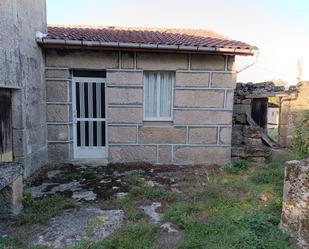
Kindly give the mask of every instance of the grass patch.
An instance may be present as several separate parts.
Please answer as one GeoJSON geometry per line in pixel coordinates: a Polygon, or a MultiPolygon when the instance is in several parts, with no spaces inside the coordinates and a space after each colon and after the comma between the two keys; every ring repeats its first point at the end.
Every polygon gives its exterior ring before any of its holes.
{"type": "Polygon", "coordinates": [[[173,193],[167,190],[163,187],[157,186],[152,187],[138,186],[133,186],[131,189],[130,194],[135,198],[151,200],[163,201],[164,200],[170,202],[177,200],[177,194],[175,193],[173,193]]]}
{"type": "Polygon", "coordinates": [[[138,224],[134,224],[136,225],[131,225],[117,233],[108,239],[102,242],[98,243],[92,243],[91,241],[87,241],[76,247],[73,249],[138,249],[150,249],[155,248],[153,244],[157,228],[158,227],[154,225],[138,224]]]}
{"type": "MultiPolygon", "coordinates": [[[[165,220],[176,223],[184,232],[185,236],[184,240],[179,245],[178,249],[202,249],[207,248],[218,249],[239,248],[248,249],[290,249],[294,248],[289,238],[281,232],[278,228],[280,217],[282,201],[282,192],[284,173],[284,161],[292,158],[288,156],[286,159],[278,160],[274,162],[270,162],[262,168],[248,168],[248,161],[236,162],[236,170],[225,169],[225,173],[221,175],[212,176],[204,189],[195,194],[198,198],[199,202],[177,202],[169,209],[165,215],[165,220]],[[273,197],[272,201],[264,202],[258,198],[261,193],[271,193],[273,197]],[[195,218],[198,213],[206,214],[206,218],[200,219],[195,218]]],[[[193,185],[190,190],[195,191],[193,185]]]]}
{"type": "Polygon", "coordinates": [[[239,160],[236,160],[233,164],[232,166],[226,166],[224,169],[224,170],[226,173],[235,174],[239,174],[244,171],[248,169],[251,161],[250,159],[243,159],[239,160]]]}
{"type": "Polygon", "coordinates": [[[75,208],[77,206],[73,202],[61,196],[56,195],[54,196],[35,200],[27,197],[27,201],[24,205],[24,209],[22,213],[15,218],[15,223],[19,225],[28,225],[40,223],[44,223],[45,222],[56,215],[62,210],[71,208],[75,208]]]}
{"type": "Polygon", "coordinates": [[[26,241],[25,237],[20,235],[15,237],[11,237],[1,238],[0,236],[0,248],[3,249],[44,249],[45,247],[36,246],[32,247],[28,247],[26,241]]]}

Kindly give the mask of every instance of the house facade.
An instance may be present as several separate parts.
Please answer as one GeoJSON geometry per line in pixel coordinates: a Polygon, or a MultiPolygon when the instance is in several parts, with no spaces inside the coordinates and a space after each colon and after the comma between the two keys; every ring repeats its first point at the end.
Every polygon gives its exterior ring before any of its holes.
{"type": "MultiPolygon", "coordinates": [[[[33,139],[42,138],[42,143],[36,143],[34,139],[31,147],[38,146],[37,151],[44,153],[37,162],[67,162],[73,160],[93,159],[112,162],[128,162],[143,161],[161,164],[225,164],[231,161],[231,139],[233,96],[236,83],[236,75],[234,63],[236,55],[252,56],[256,48],[244,43],[232,40],[206,30],[188,30],[99,27],[71,27],[51,26],[47,28],[42,21],[43,26],[29,30],[29,37],[24,37],[37,51],[39,69],[32,67],[38,76],[31,83],[20,86],[20,91],[29,102],[39,105],[44,109],[33,109],[33,114],[38,116],[42,121],[28,121],[41,124],[33,127],[33,139]],[[36,88],[42,95],[30,93],[36,88]],[[42,126],[42,137],[40,132],[42,126]]],[[[27,135],[17,142],[28,150],[29,141],[27,135]]],[[[18,157],[18,145],[12,145],[12,156],[15,161],[18,157]]],[[[35,0],[22,3],[42,4],[44,1],[35,0]]],[[[17,133],[13,122],[13,141],[17,133]]],[[[22,109],[30,106],[26,103],[21,102],[22,109]]],[[[30,165],[28,171],[32,172],[37,168],[30,165]]]]}

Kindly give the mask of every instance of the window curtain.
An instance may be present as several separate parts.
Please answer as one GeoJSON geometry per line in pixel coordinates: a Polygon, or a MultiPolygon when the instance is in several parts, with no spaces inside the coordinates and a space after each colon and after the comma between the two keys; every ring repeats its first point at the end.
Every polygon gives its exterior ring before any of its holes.
{"type": "Polygon", "coordinates": [[[172,81],[173,81],[171,73],[161,73],[160,76],[160,117],[171,117],[171,108],[172,90],[172,81]]]}
{"type": "Polygon", "coordinates": [[[171,117],[172,94],[172,90],[173,78],[174,78],[173,73],[167,72],[147,72],[144,76],[144,88],[145,86],[144,93],[144,102],[145,118],[149,118],[153,119],[158,118],[158,119],[163,118],[167,118],[171,117]]]}
{"type": "Polygon", "coordinates": [[[158,97],[157,96],[157,80],[158,76],[157,73],[146,73],[145,76],[145,117],[149,118],[158,116],[157,115],[157,105],[158,107],[157,101],[158,97]]]}

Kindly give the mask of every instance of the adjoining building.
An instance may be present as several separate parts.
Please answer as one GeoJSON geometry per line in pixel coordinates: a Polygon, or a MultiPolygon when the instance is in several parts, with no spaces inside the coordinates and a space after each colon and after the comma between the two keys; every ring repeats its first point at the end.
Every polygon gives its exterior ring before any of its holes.
{"type": "Polygon", "coordinates": [[[292,146],[294,135],[295,137],[295,128],[299,125],[305,122],[308,122],[309,116],[309,81],[302,81],[295,86],[291,86],[286,95],[281,98],[281,105],[279,125],[279,142],[280,144],[288,147],[292,146]]]}

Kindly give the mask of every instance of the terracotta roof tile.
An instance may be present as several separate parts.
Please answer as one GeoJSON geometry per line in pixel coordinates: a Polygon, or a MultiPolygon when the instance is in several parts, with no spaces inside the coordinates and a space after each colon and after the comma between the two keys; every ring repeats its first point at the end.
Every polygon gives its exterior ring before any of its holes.
{"type": "Polygon", "coordinates": [[[194,29],[167,29],[133,28],[113,27],[75,26],[49,26],[47,37],[44,39],[67,40],[94,41],[105,42],[129,43],[144,44],[168,45],[215,48],[222,48],[243,49],[254,50],[258,48],[242,42],[230,39],[211,31],[194,29]]]}

